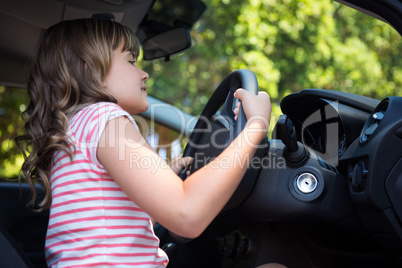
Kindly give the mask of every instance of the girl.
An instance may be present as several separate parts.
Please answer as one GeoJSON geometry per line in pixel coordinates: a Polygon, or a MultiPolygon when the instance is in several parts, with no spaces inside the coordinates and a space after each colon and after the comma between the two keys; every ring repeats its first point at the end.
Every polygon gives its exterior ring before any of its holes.
{"type": "MultiPolygon", "coordinates": [[[[32,187],[35,180],[43,186],[45,196],[39,205],[41,210],[50,207],[50,216],[46,240],[46,256],[49,267],[126,267],[130,266],[153,267],[165,267],[168,262],[167,256],[159,247],[159,241],[153,232],[151,217],[178,235],[191,238],[198,237],[220,211],[236,189],[247,168],[245,165],[234,165],[234,158],[251,159],[256,147],[267,133],[271,108],[269,97],[265,92],[255,96],[239,88],[234,97],[241,99],[248,121],[245,129],[219,157],[183,181],[176,175],[183,167],[191,163],[191,158],[183,158],[174,172],[147,144],[130,115],[146,111],[148,107],[146,85],[148,74],[140,69],[136,63],[139,52],[139,43],[130,29],[115,22],[89,19],[71,21],[65,21],[51,27],[44,33],[33,65],[28,84],[30,103],[24,114],[25,118],[29,153],[22,167],[23,174],[32,187]],[[231,165],[223,169],[216,168],[223,159],[231,165]],[[141,165],[145,160],[154,165],[141,165]]],[[[33,187],[32,205],[37,197],[33,187]]]]}

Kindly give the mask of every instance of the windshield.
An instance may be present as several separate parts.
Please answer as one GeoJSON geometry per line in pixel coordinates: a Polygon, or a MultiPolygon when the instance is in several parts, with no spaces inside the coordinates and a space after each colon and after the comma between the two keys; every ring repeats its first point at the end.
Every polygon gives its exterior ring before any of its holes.
{"type": "MultiPolygon", "coordinates": [[[[171,57],[169,61],[162,60],[140,61],[139,65],[151,75],[147,83],[149,93],[154,96],[174,105],[188,113],[199,115],[214,90],[227,75],[237,69],[248,69],[254,72],[258,79],[260,89],[269,92],[273,105],[273,123],[281,114],[279,103],[284,96],[308,88],[326,89],[353,93],[379,99],[392,95],[402,96],[402,67],[400,53],[402,49],[402,39],[396,31],[385,23],[333,1],[325,0],[304,1],[226,0],[204,0],[207,9],[193,27],[191,33],[193,43],[191,48],[182,54],[171,57]]],[[[0,85],[0,131],[1,135],[0,178],[16,178],[22,161],[22,157],[18,152],[11,138],[22,131],[23,124],[19,117],[27,103],[26,90],[0,85]]],[[[171,139],[177,139],[174,134],[171,139]]]]}
{"type": "Polygon", "coordinates": [[[206,0],[207,9],[195,26],[191,33],[193,43],[192,48],[181,55],[172,57],[170,61],[158,60],[142,63],[143,68],[150,73],[149,85],[151,94],[163,99],[193,114],[199,114],[215,88],[229,73],[236,69],[245,68],[252,70],[257,76],[261,90],[268,91],[274,103],[279,103],[284,96],[308,88],[328,89],[353,93],[381,99],[389,95],[401,95],[402,83],[402,65],[399,53],[402,49],[402,38],[393,28],[383,22],[336,2],[327,0],[303,1],[260,1],[225,0],[221,1],[206,0]]]}

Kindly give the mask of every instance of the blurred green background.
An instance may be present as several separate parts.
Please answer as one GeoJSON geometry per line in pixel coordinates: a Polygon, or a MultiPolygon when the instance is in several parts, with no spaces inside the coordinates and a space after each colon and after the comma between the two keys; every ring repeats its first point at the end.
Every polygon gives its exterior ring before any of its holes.
{"type": "MultiPolygon", "coordinates": [[[[147,83],[149,93],[178,107],[191,114],[198,115],[219,83],[234,70],[244,68],[252,70],[257,76],[260,89],[269,93],[273,104],[273,123],[281,113],[279,106],[281,99],[288,94],[307,88],[315,88],[349,92],[379,99],[392,95],[402,96],[402,62],[400,53],[402,49],[402,37],[387,24],[335,2],[327,0],[278,0],[204,0],[208,8],[191,32],[193,43],[191,48],[182,54],[174,56],[167,63],[163,60],[142,61],[138,64],[151,75],[147,83]]],[[[0,85],[0,178],[16,178],[23,158],[16,150],[12,137],[22,130],[23,124],[19,117],[28,101],[24,90],[7,88],[0,85]]]]}

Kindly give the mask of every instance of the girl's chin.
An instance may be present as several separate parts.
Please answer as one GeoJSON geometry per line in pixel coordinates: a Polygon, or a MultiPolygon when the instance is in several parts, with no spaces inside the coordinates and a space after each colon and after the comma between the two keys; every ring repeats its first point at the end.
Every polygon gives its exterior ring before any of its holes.
{"type": "Polygon", "coordinates": [[[122,107],[125,111],[132,115],[137,114],[139,114],[147,111],[149,106],[149,104],[146,100],[146,103],[142,103],[141,105],[137,105],[136,107],[122,107]]]}
{"type": "Polygon", "coordinates": [[[143,111],[141,112],[146,112],[147,111],[149,107],[149,103],[147,102],[145,106],[143,111]]]}
{"type": "Polygon", "coordinates": [[[135,107],[137,108],[132,110],[135,110],[134,113],[131,114],[138,114],[146,112],[148,110],[149,104],[147,101],[146,104],[145,104],[140,107],[135,107]]]}

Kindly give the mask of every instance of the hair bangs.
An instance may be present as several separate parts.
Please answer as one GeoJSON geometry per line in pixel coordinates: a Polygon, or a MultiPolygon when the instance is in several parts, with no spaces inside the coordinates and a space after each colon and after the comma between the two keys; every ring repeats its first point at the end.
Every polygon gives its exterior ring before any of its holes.
{"type": "Polygon", "coordinates": [[[124,26],[123,26],[121,30],[122,31],[121,33],[119,42],[116,40],[113,41],[118,43],[117,44],[113,44],[114,49],[117,48],[123,41],[123,46],[122,51],[128,51],[132,53],[135,58],[138,58],[140,51],[140,43],[137,37],[128,27],[124,26]]]}

